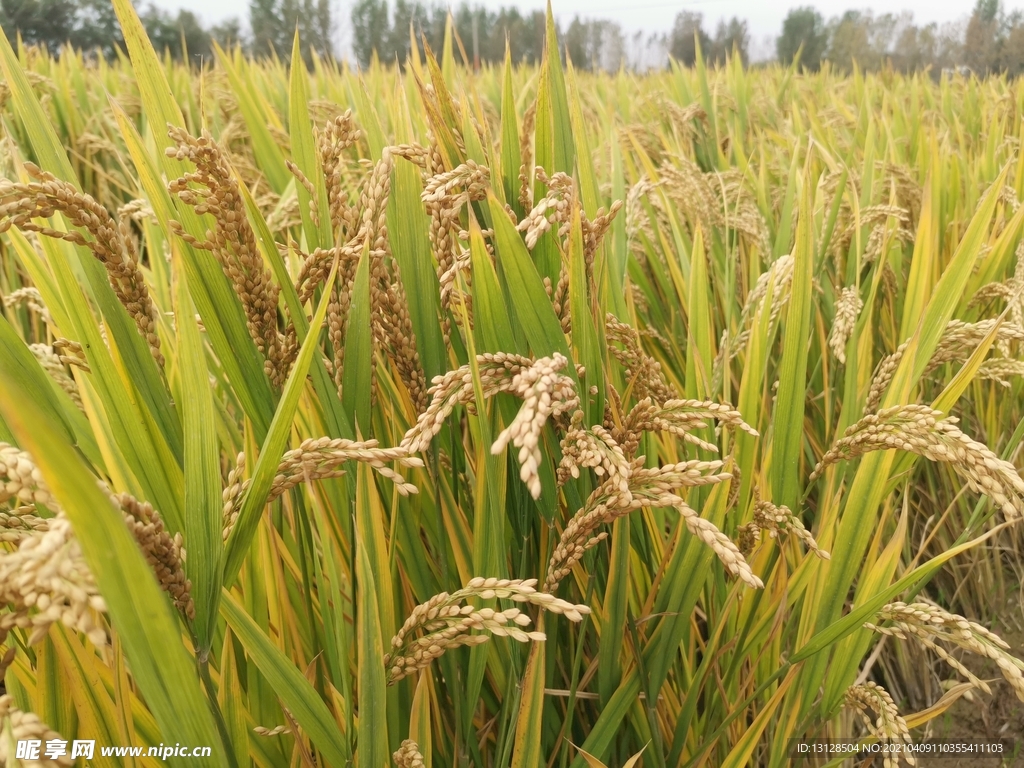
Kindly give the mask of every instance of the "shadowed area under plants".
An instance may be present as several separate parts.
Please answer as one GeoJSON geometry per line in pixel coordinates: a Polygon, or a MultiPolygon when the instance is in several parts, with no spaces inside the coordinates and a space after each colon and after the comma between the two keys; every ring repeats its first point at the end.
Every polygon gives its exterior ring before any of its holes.
{"type": "MultiPolygon", "coordinates": [[[[210,758],[170,757],[170,764],[229,766],[782,766],[791,764],[790,739],[863,736],[898,744],[939,736],[1024,738],[1012,701],[1023,700],[1020,519],[1024,511],[1024,209],[1024,84],[1018,81],[743,68],[740,61],[644,74],[581,74],[559,56],[551,19],[543,64],[468,67],[451,32],[441,53],[418,48],[400,67],[374,64],[362,73],[318,57],[252,61],[229,49],[197,71],[159,57],[128,0],[114,0],[129,55],[112,63],[0,44],[4,89],[0,194],[0,638],[5,695],[0,698],[0,765],[20,739],[210,746],[210,758]]],[[[22,765],[72,765],[69,754],[22,765]]]]}

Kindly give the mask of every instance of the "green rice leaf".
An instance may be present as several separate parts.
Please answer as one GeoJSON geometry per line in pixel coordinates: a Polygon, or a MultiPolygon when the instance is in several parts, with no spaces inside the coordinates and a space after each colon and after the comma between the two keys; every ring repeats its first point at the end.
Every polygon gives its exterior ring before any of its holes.
{"type": "Polygon", "coordinates": [[[275,646],[232,595],[225,590],[221,602],[221,612],[233,632],[243,645],[247,654],[261,671],[302,730],[330,765],[345,765],[345,752],[336,723],[324,702],[287,656],[275,646]]]}
{"type": "Polygon", "coordinates": [[[222,539],[222,516],[221,479],[219,471],[220,446],[217,438],[215,410],[204,349],[195,318],[195,312],[184,276],[179,275],[175,299],[178,336],[177,364],[184,397],[181,409],[183,414],[185,439],[184,454],[184,491],[185,499],[183,531],[187,541],[189,556],[184,567],[192,583],[192,594],[196,607],[195,631],[201,652],[209,652],[212,644],[220,590],[222,539]]]}
{"type": "Polygon", "coordinates": [[[813,295],[814,246],[813,248],[811,182],[806,172],[800,204],[795,246],[793,252],[794,270],[783,343],[783,354],[779,379],[779,390],[774,413],[774,428],[772,448],[772,501],[796,509],[800,493],[799,471],[803,450],[804,411],[813,295]]]}
{"type": "Polygon", "coordinates": [[[337,273],[336,260],[324,287],[324,293],[285,385],[279,405],[259,455],[249,489],[242,501],[237,520],[227,541],[222,582],[226,587],[232,584],[248,551],[264,508],[280,460],[291,435],[294,416],[306,382],[306,376],[313,357],[319,350],[319,332],[325,318],[330,295],[337,273]]]}
{"type": "Polygon", "coordinates": [[[357,541],[357,568],[356,575],[359,611],[356,618],[357,650],[359,662],[358,671],[359,720],[357,765],[361,768],[389,768],[387,719],[381,716],[387,711],[386,683],[385,670],[383,664],[384,644],[377,604],[377,592],[373,569],[365,549],[361,542],[357,541]]]}
{"type": "MultiPolygon", "coordinates": [[[[0,413],[37,464],[51,492],[61,504],[71,522],[85,558],[107,605],[108,612],[127,654],[135,680],[157,722],[164,742],[211,746],[215,763],[222,764],[224,751],[190,657],[179,640],[181,632],[172,609],[121,516],[99,488],[92,475],[49,417],[42,413],[5,368],[0,371],[0,413]]],[[[171,758],[171,765],[187,765],[188,758],[171,758]]]]}
{"type": "Polygon", "coordinates": [[[300,214],[309,249],[328,248],[333,245],[327,190],[313,134],[313,127],[309,115],[310,90],[308,73],[301,55],[301,42],[296,28],[292,49],[289,100],[289,127],[293,160],[296,165],[313,185],[315,202],[301,183],[296,185],[300,214]],[[318,212],[319,226],[312,220],[311,205],[314,201],[318,212]]]}
{"type": "Polygon", "coordinates": [[[371,401],[373,354],[373,345],[371,331],[371,299],[369,281],[370,245],[367,241],[358,265],[351,291],[351,305],[345,343],[345,361],[342,388],[342,402],[345,415],[363,437],[368,437],[372,434],[370,405],[371,401]]]}
{"type": "MultiPolygon", "coordinates": [[[[495,234],[497,261],[513,301],[512,308],[535,356],[543,356],[558,352],[570,359],[570,353],[558,319],[544,289],[543,282],[523,241],[496,198],[491,196],[489,201],[495,234]]],[[[575,371],[566,371],[571,375],[575,376],[575,371]]]]}

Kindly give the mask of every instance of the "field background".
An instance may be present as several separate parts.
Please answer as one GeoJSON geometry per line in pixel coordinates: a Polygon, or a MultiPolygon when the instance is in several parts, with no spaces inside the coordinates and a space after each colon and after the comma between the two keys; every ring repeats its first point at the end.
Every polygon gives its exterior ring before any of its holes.
{"type": "Polygon", "coordinates": [[[403,71],[375,63],[361,74],[316,56],[252,61],[225,50],[200,72],[156,55],[127,0],[115,0],[129,54],[109,63],[0,43],[4,181],[0,182],[0,510],[6,664],[2,757],[18,738],[94,738],[104,743],[212,745],[212,765],[304,766],[397,765],[623,765],[642,749],[644,765],[788,765],[789,738],[864,734],[887,741],[941,734],[1019,737],[1024,686],[1020,592],[1021,440],[1024,435],[1024,261],[1021,257],[1024,86],[1004,78],[819,72],[728,63],[647,74],[581,74],[552,54],[539,66],[470,67],[451,33],[437,53],[417,46],[403,71]]]}

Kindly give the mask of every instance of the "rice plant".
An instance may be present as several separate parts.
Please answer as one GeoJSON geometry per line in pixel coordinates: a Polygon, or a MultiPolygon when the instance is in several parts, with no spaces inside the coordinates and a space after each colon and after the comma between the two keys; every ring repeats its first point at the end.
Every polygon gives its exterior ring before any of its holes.
{"type": "MultiPolygon", "coordinates": [[[[743,69],[738,57],[721,68],[582,76],[559,57],[551,15],[542,66],[464,67],[450,30],[440,53],[419,46],[402,69],[375,64],[362,73],[294,50],[289,63],[219,50],[216,62],[196,71],[157,56],[128,0],[114,0],[129,54],[113,64],[0,44],[4,136],[0,193],[0,622],[6,695],[0,698],[0,760],[18,765],[17,742],[93,739],[100,745],[211,747],[210,758],[167,753],[172,765],[293,766],[789,765],[791,738],[862,735],[888,742],[913,741],[962,694],[991,692],[961,654],[990,658],[1024,701],[1024,665],[974,608],[991,609],[986,586],[942,589],[966,560],[1003,579],[993,543],[1011,540],[1024,508],[1019,449],[1024,430],[1023,86],[1003,80],[743,69]],[[917,713],[888,692],[871,653],[883,636],[938,657],[964,683],[917,713]]],[[[97,755],[95,765],[161,765],[161,757],[97,755]]],[[[73,765],[71,754],[20,759],[22,765],[73,765]]]]}

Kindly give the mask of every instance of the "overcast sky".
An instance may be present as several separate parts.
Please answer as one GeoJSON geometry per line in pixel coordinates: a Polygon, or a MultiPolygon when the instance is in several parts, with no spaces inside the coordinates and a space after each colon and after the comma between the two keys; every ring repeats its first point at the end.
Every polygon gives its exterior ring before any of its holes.
{"type": "MultiPolygon", "coordinates": [[[[950,22],[969,16],[975,0],[851,0],[847,2],[815,2],[811,0],[799,0],[789,3],[771,0],[644,0],[552,0],[555,14],[565,24],[575,15],[593,18],[605,18],[616,21],[629,33],[641,30],[651,32],[669,29],[677,13],[686,10],[704,14],[705,28],[712,32],[718,18],[736,16],[748,20],[754,57],[766,46],[766,39],[777,36],[789,8],[808,4],[816,6],[826,19],[840,14],[850,8],[869,8],[877,13],[911,11],[917,24],[950,22]]],[[[170,10],[185,8],[197,13],[206,23],[213,23],[234,15],[246,22],[249,0],[140,0],[139,5],[153,2],[160,7],[170,10]]],[[[496,8],[514,4],[523,10],[544,9],[546,0],[472,0],[470,4],[496,8]]],[[[339,37],[346,42],[345,28],[353,0],[334,0],[339,27],[339,37]]],[[[1024,0],[1003,0],[1003,8],[1010,11],[1024,8],[1024,0]]],[[[458,6],[462,0],[454,0],[448,4],[458,6]]],[[[425,0],[429,6],[435,0],[425,0]]]]}

